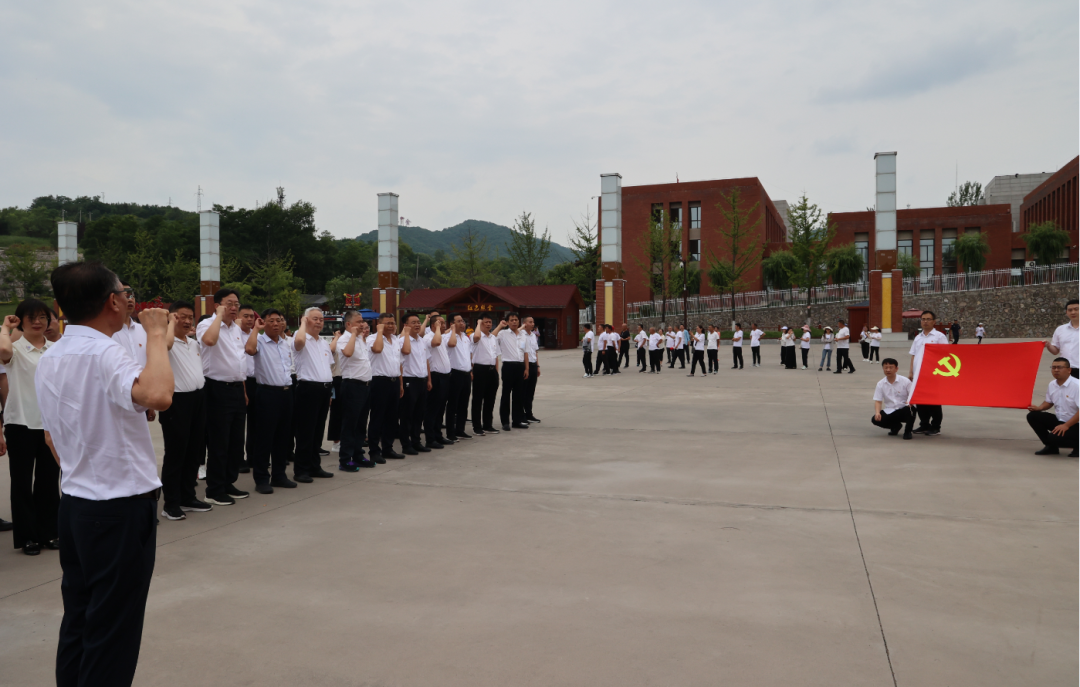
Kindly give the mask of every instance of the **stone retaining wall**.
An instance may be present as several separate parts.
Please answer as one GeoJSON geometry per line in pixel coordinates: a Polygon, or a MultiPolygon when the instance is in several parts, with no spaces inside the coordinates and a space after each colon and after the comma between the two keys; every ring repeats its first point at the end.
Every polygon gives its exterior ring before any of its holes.
{"type": "MultiPolygon", "coordinates": [[[[756,322],[764,331],[775,331],[781,326],[800,326],[806,322],[807,314],[806,306],[768,308],[740,311],[736,311],[735,316],[746,330],[751,322],[756,322]]],[[[835,327],[838,318],[848,319],[847,307],[851,303],[834,303],[813,305],[810,312],[811,321],[815,326],[819,324],[835,327]]],[[[722,330],[731,330],[730,313],[711,313],[706,315],[689,315],[688,320],[689,326],[714,324],[722,330]]],[[[661,325],[661,318],[657,317],[630,319],[630,325],[642,324],[647,331],[651,327],[661,325]]],[[[682,316],[668,316],[666,324],[678,325],[683,323],[682,316]]]]}

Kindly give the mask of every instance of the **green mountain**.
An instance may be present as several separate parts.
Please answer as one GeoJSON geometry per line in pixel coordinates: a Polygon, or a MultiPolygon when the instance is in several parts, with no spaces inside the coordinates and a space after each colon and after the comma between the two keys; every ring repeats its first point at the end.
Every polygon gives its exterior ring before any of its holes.
{"type": "MultiPolygon", "coordinates": [[[[495,258],[497,254],[504,257],[508,255],[507,247],[511,242],[512,230],[508,227],[480,220],[467,220],[459,224],[439,231],[435,231],[416,226],[399,226],[399,239],[408,245],[417,253],[433,255],[440,249],[450,256],[451,246],[459,245],[462,238],[470,229],[477,235],[487,239],[488,258],[495,258]]],[[[545,264],[546,269],[558,264],[575,260],[574,255],[571,250],[552,241],[550,255],[545,264]]],[[[377,231],[371,231],[359,236],[358,240],[373,242],[377,241],[377,231]]]]}

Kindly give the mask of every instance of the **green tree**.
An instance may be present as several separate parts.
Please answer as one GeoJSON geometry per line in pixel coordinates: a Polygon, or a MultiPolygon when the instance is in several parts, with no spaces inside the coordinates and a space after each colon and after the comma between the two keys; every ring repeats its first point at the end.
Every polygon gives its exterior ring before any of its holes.
{"type": "Polygon", "coordinates": [[[765,282],[768,287],[777,290],[790,290],[793,285],[790,275],[798,269],[798,261],[790,250],[780,250],[772,253],[762,260],[762,269],[765,282]]]}
{"type": "Polygon", "coordinates": [[[731,294],[732,316],[734,321],[735,294],[747,289],[748,283],[745,275],[759,264],[765,245],[756,238],[758,228],[761,223],[761,216],[751,223],[750,219],[760,206],[760,202],[756,202],[744,212],[740,212],[741,190],[736,186],[729,195],[721,195],[721,202],[716,205],[723,219],[718,230],[722,237],[724,257],[720,258],[710,252],[710,265],[708,271],[709,282],[716,292],[731,294]]]}
{"type": "Polygon", "coordinates": [[[511,243],[507,246],[508,255],[514,274],[515,283],[525,285],[542,284],[545,272],[544,265],[551,253],[551,242],[550,233],[547,227],[539,236],[536,231],[535,222],[530,213],[523,212],[520,217],[516,218],[512,227],[511,243]]]}
{"type": "Polygon", "coordinates": [[[584,301],[587,305],[595,302],[595,284],[600,274],[600,249],[598,243],[598,234],[596,226],[591,217],[591,213],[587,211],[580,219],[574,222],[574,233],[570,238],[570,249],[575,256],[574,265],[574,277],[571,282],[563,281],[552,282],[548,283],[573,283],[577,285],[584,301]]]}
{"type": "Polygon", "coordinates": [[[681,293],[682,279],[676,284],[673,275],[674,265],[679,259],[679,238],[667,212],[661,210],[659,215],[650,217],[646,230],[638,239],[641,258],[635,255],[634,259],[644,276],[644,284],[652,294],[666,300],[674,295],[676,288],[681,293]]]}
{"type": "Polygon", "coordinates": [[[6,249],[3,256],[5,285],[23,298],[34,297],[42,297],[50,294],[51,290],[47,282],[52,270],[57,266],[57,260],[45,258],[46,254],[37,252],[34,248],[28,246],[14,245],[6,249]]]}
{"type": "Polygon", "coordinates": [[[291,254],[287,252],[284,256],[259,261],[245,268],[234,258],[222,262],[222,282],[224,287],[238,290],[242,304],[249,305],[261,312],[264,308],[273,307],[279,309],[289,317],[299,316],[300,293],[305,283],[293,273],[294,263],[291,254]]]}
{"type": "Polygon", "coordinates": [[[1038,265],[1050,265],[1058,262],[1062,253],[1069,244],[1069,233],[1059,228],[1054,220],[1030,226],[1022,236],[1029,253],[1033,255],[1038,265]]]}
{"type": "Polygon", "coordinates": [[[140,219],[132,215],[108,215],[88,223],[80,248],[84,251],[84,255],[87,260],[99,260],[116,273],[122,273],[126,268],[127,256],[135,250],[135,237],[140,228],[140,219]]]}
{"type": "Polygon", "coordinates": [[[443,286],[454,287],[462,287],[477,283],[484,283],[490,280],[491,272],[491,267],[488,260],[484,257],[487,252],[487,240],[469,228],[461,237],[460,245],[451,245],[452,257],[441,266],[438,275],[438,280],[443,286]]]}
{"type": "Polygon", "coordinates": [[[363,294],[365,290],[361,279],[355,277],[339,276],[327,281],[325,294],[328,299],[328,307],[333,311],[343,311],[345,308],[345,294],[355,295],[356,294],[363,294]]]}
{"type": "Polygon", "coordinates": [[[795,204],[789,207],[788,214],[790,229],[789,239],[791,252],[795,259],[796,266],[789,273],[789,277],[793,284],[808,290],[808,299],[814,299],[816,289],[824,284],[828,277],[825,255],[829,248],[829,244],[835,234],[835,225],[829,224],[828,219],[816,204],[811,204],[804,193],[795,204]]]}
{"type": "Polygon", "coordinates": [[[161,296],[170,303],[182,300],[191,300],[198,294],[200,283],[200,267],[197,261],[186,258],[181,250],[177,249],[171,262],[163,263],[161,268],[160,285],[161,296]]]}
{"type": "Polygon", "coordinates": [[[861,254],[852,243],[834,247],[826,252],[825,259],[827,274],[832,280],[834,284],[843,284],[859,281],[862,277],[866,266],[861,254]]]}
{"type": "Polygon", "coordinates": [[[670,280],[672,285],[672,290],[681,296],[684,284],[687,286],[687,295],[695,296],[700,294],[703,273],[700,269],[689,264],[680,263],[680,265],[672,268],[670,280]]]}
{"type": "Polygon", "coordinates": [[[897,268],[901,270],[903,278],[915,278],[919,273],[919,268],[912,254],[908,253],[898,253],[897,258],[897,268]]]}
{"type": "Polygon", "coordinates": [[[155,247],[153,238],[147,230],[141,228],[136,231],[134,249],[126,257],[122,276],[133,289],[137,301],[142,302],[151,300],[154,296],[155,283],[160,271],[161,260],[155,247]]]}
{"type": "Polygon", "coordinates": [[[982,187],[980,182],[966,182],[960,186],[958,190],[951,193],[947,200],[947,207],[971,206],[978,205],[983,198],[982,187]]]}
{"type": "Polygon", "coordinates": [[[984,268],[987,261],[987,256],[990,252],[990,247],[985,236],[980,232],[961,235],[956,239],[952,249],[955,256],[965,272],[971,272],[980,271],[984,268]]]}

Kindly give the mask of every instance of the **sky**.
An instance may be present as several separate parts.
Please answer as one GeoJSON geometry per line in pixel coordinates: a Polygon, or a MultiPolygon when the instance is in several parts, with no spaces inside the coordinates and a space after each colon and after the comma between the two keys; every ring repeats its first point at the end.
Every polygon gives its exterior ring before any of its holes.
{"type": "Polygon", "coordinates": [[[602,173],[620,172],[626,185],[758,176],[773,200],[793,200],[803,193],[827,212],[861,210],[873,204],[875,151],[898,151],[898,206],[943,206],[957,179],[988,183],[995,175],[1055,171],[1080,152],[1080,11],[1075,1],[777,2],[564,2],[278,1],[57,1],[0,3],[0,206],[27,206],[37,195],[105,195],[105,200],[176,205],[194,211],[198,186],[204,190],[203,203],[251,207],[285,187],[287,199],[313,202],[318,226],[343,239],[377,228],[377,192],[399,193],[400,213],[414,224],[437,230],[471,218],[509,225],[525,210],[564,245],[576,219],[594,208],[602,173]]]}

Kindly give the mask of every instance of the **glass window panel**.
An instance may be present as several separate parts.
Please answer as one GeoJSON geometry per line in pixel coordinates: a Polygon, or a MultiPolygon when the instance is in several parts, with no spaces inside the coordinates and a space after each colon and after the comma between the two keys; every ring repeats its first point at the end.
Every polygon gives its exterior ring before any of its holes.
{"type": "Polygon", "coordinates": [[[919,245],[920,249],[919,259],[920,265],[921,278],[929,278],[934,276],[934,246],[935,242],[933,238],[927,239],[920,239],[919,245]]]}

